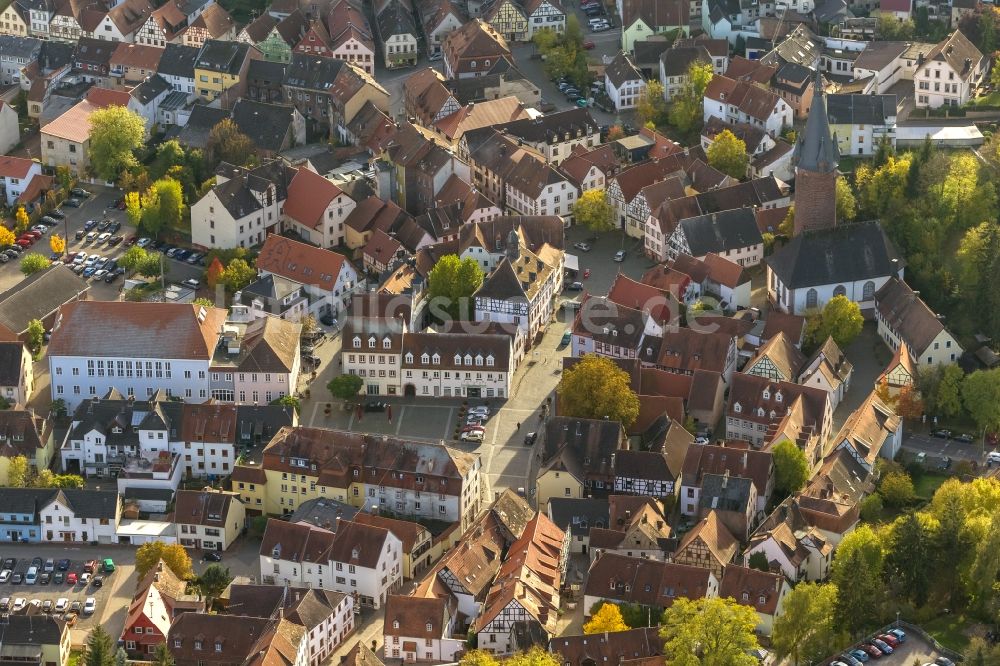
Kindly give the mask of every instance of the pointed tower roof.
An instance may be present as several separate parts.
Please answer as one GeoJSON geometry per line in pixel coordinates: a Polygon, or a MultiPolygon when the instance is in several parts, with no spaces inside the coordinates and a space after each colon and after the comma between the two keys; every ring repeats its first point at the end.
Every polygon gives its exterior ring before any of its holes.
{"type": "Polygon", "coordinates": [[[814,92],[809,116],[804,131],[800,134],[796,144],[793,159],[796,168],[821,173],[830,173],[837,168],[840,155],[835,136],[831,136],[824,95],[820,82],[821,75],[817,71],[812,88],[814,92]]]}

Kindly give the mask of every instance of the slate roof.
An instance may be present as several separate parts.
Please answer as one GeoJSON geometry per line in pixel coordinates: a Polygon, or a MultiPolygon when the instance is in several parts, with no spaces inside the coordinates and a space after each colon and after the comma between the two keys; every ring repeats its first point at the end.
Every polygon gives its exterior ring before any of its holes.
{"type": "Polygon", "coordinates": [[[0,411],[0,457],[11,458],[21,455],[33,462],[39,449],[43,447],[51,432],[44,420],[40,417],[34,416],[33,412],[21,409],[6,409],[0,411]]]}
{"type": "Polygon", "coordinates": [[[753,208],[738,208],[681,220],[680,224],[689,245],[692,256],[698,257],[706,255],[712,252],[720,254],[726,251],[749,247],[764,243],[756,222],[753,208]]]}
{"type": "Polygon", "coordinates": [[[615,88],[619,88],[628,81],[644,81],[644,78],[632,61],[631,56],[620,51],[605,69],[605,75],[615,88]]]}
{"type": "MultiPolygon", "coordinates": [[[[890,330],[894,331],[913,351],[915,356],[919,357],[945,328],[944,324],[918,295],[904,282],[893,276],[875,294],[876,308],[890,330]]],[[[961,353],[961,349],[956,349],[956,356],[961,353]]]]}
{"type": "Polygon", "coordinates": [[[236,75],[239,72],[247,56],[251,46],[245,43],[214,40],[206,40],[197,58],[196,68],[236,75]]]}
{"type": "Polygon", "coordinates": [[[591,527],[604,528],[609,527],[609,504],[607,499],[552,497],[548,503],[548,515],[554,524],[565,531],[569,531],[574,537],[587,535],[591,527]]]}
{"type": "Polygon", "coordinates": [[[158,74],[189,78],[194,78],[194,67],[200,51],[197,47],[171,43],[166,45],[157,68],[158,74]]]}
{"type": "Polygon", "coordinates": [[[4,34],[6,35],[0,35],[0,58],[7,59],[12,59],[23,58],[26,64],[35,58],[40,52],[42,45],[42,40],[31,37],[24,37],[4,34]]]}
{"type": "Polygon", "coordinates": [[[810,111],[804,131],[798,136],[792,160],[796,168],[818,173],[829,173],[836,170],[840,156],[839,148],[835,136],[831,137],[826,105],[820,81],[820,75],[817,71],[814,81],[814,92],[810,111]]]}
{"type": "Polygon", "coordinates": [[[897,99],[895,94],[881,95],[847,95],[835,94],[827,96],[827,109],[830,125],[849,124],[884,125],[889,117],[896,118],[897,99]]]}
{"type": "MultiPolygon", "coordinates": [[[[9,614],[4,624],[0,624],[0,643],[4,648],[4,654],[13,653],[16,648],[24,647],[30,651],[39,650],[44,646],[49,647],[60,646],[63,634],[68,630],[64,621],[51,616],[34,614],[28,615],[19,615],[9,614]]],[[[14,663],[23,661],[23,657],[19,654],[14,663]]]]}
{"type": "Polygon", "coordinates": [[[286,149],[296,112],[295,106],[263,103],[245,98],[240,98],[232,110],[232,119],[239,129],[251,139],[258,148],[274,153],[286,149]]]}
{"type": "Polygon", "coordinates": [[[696,62],[712,63],[711,55],[705,47],[699,45],[686,47],[674,47],[662,52],[657,59],[661,65],[660,72],[667,77],[686,75],[691,65],[696,62]]]}
{"type": "Polygon", "coordinates": [[[29,322],[34,319],[44,319],[64,304],[88,292],[90,287],[84,280],[77,276],[65,265],[58,263],[49,268],[34,274],[18,283],[7,291],[0,294],[0,324],[19,334],[27,330],[29,322]]]}
{"type": "Polygon", "coordinates": [[[107,519],[112,520],[116,517],[121,500],[117,491],[108,491],[81,489],[63,489],[58,491],[51,501],[59,501],[72,508],[75,518],[98,519],[107,519]]]}
{"type": "Polygon", "coordinates": [[[0,386],[16,386],[20,384],[21,378],[21,371],[24,360],[24,345],[20,340],[7,342],[5,341],[0,342],[0,386]]]}
{"type": "Polygon", "coordinates": [[[786,288],[792,289],[843,283],[896,275],[905,265],[905,260],[897,251],[878,221],[868,221],[834,228],[807,232],[797,235],[785,246],[766,259],[769,266],[777,275],[786,288]]]}
{"type": "Polygon", "coordinates": [[[142,104],[145,105],[156,99],[163,94],[172,89],[169,83],[163,78],[156,73],[146,79],[131,91],[131,95],[142,104]]]}

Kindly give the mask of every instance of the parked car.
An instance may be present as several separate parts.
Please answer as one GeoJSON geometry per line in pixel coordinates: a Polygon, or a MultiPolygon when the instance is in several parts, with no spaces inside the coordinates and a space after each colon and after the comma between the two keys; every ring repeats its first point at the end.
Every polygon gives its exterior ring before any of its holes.
{"type": "Polygon", "coordinates": [[[595,48],[595,43],[591,41],[587,40],[583,42],[583,48],[587,50],[591,50],[595,48]]]}
{"type": "Polygon", "coordinates": [[[96,609],[96,599],[93,597],[88,597],[85,601],[83,608],[83,613],[86,615],[90,615],[94,613],[96,609]]]}
{"type": "Polygon", "coordinates": [[[887,643],[879,638],[874,638],[870,640],[870,643],[877,647],[884,655],[892,654],[893,648],[887,643]]]}
{"type": "Polygon", "coordinates": [[[69,600],[64,597],[57,600],[54,607],[54,611],[60,613],[64,612],[68,609],[69,605],[69,600]]]}
{"type": "Polygon", "coordinates": [[[931,435],[934,437],[944,439],[950,439],[952,435],[951,430],[942,429],[932,430],[931,435]]]}
{"type": "Polygon", "coordinates": [[[885,633],[887,634],[881,634],[877,636],[877,639],[889,645],[890,647],[895,648],[900,644],[898,640],[895,636],[885,633]]]}
{"type": "Polygon", "coordinates": [[[110,219],[105,218],[100,221],[97,226],[97,230],[103,232],[107,230],[111,223],[110,219]]]}
{"type": "Polygon", "coordinates": [[[52,600],[46,599],[42,604],[42,612],[47,614],[52,612],[53,604],[52,600]]]}
{"type": "Polygon", "coordinates": [[[619,263],[623,262],[627,255],[626,250],[618,250],[613,257],[614,261],[619,263]]]}
{"type": "Polygon", "coordinates": [[[948,658],[943,656],[938,656],[934,663],[938,666],[955,666],[954,662],[948,658]]]}
{"type": "Polygon", "coordinates": [[[123,237],[119,235],[113,235],[108,239],[107,244],[110,247],[115,247],[123,241],[123,237]]]}
{"type": "Polygon", "coordinates": [[[21,597],[14,598],[14,600],[12,608],[12,612],[17,613],[23,610],[27,604],[26,599],[21,597]]]}
{"type": "Polygon", "coordinates": [[[98,232],[94,231],[91,231],[86,234],[85,238],[85,242],[89,244],[94,242],[98,237],[98,232]]]}
{"type": "Polygon", "coordinates": [[[57,210],[53,210],[48,213],[49,216],[58,220],[62,220],[65,218],[65,214],[61,211],[57,210]]]}
{"type": "Polygon", "coordinates": [[[62,571],[58,571],[53,574],[52,580],[53,584],[63,584],[65,580],[65,575],[62,571]]]}
{"type": "Polygon", "coordinates": [[[470,430],[472,431],[463,432],[460,438],[462,441],[473,442],[482,442],[485,436],[485,430],[470,430]]]}
{"type": "Polygon", "coordinates": [[[320,317],[320,321],[323,325],[327,326],[336,327],[338,323],[338,320],[328,313],[320,317]]]}
{"type": "Polygon", "coordinates": [[[109,240],[111,236],[110,232],[105,231],[98,236],[96,240],[98,244],[104,244],[109,240]]]}
{"type": "Polygon", "coordinates": [[[216,551],[208,551],[204,554],[202,559],[206,561],[217,562],[222,562],[222,554],[216,551]]]}
{"type": "Polygon", "coordinates": [[[5,584],[9,582],[13,572],[11,569],[5,569],[0,572],[0,584],[5,584]]]}
{"type": "Polygon", "coordinates": [[[868,643],[865,643],[858,646],[858,648],[864,652],[870,657],[876,659],[880,658],[882,655],[881,651],[875,646],[868,643]]]}
{"type": "Polygon", "coordinates": [[[365,412],[383,412],[387,410],[388,404],[383,402],[366,402],[363,408],[365,412]]]}
{"type": "Polygon", "coordinates": [[[479,430],[480,431],[485,431],[485,429],[482,425],[474,424],[472,425],[466,425],[461,428],[460,432],[462,433],[475,431],[479,430]]]}
{"type": "Polygon", "coordinates": [[[862,662],[850,653],[845,653],[838,658],[848,664],[848,666],[861,666],[862,662]]]}
{"type": "Polygon", "coordinates": [[[79,584],[83,587],[88,586],[93,576],[93,573],[83,573],[79,578],[79,584]]]}
{"type": "Polygon", "coordinates": [[[975,440],[971,435],[963,433],[953,438],[955,441],[963,443],[971,443],[975,440]]]}
{"type": "Polygon", "coordinates": [[[589,252],[592,246],[587,243],[583,242],[574,243],[573,247],[578,250],[582,252],[589,252]]]}
{"type": "Polygon", "coordinates": [[[31,566],[26,573],[24,579],[25,583],[29,585],[33,585],[37,583],[38,579],[38,568],[35,566],[31,566]]]}
{"type": "Polygon", "coordinates": [[[152,239],[144,237],[140,238],[136,241],[136,245],[142,248],[145,248],[152,244],[152,239]]]}
{"type": "Polygon", "coordinates": [[[81,199],[75,198],[70,198],[63,202],[63,206],[67,206],[73,208],[77,208],[81,207],[82,203],[81,199]]]}
{"type": "Polygon", "coordinates": [[[537,438],[537,432],[529,432],[524,439],[524,446],[533,446],[537,438]]]}
{"type": "Polygon", "coordinates": [[[938,466],[938,468],[942,470],[946,470],[950,468],[952,464],[952,459],[948,456],[944,456],[938,466]]]}
{"type": "Polygon", "coordinates": [[[490,415],[491,411],[489,407],[484,405],[470,407],[467,413],[472,414],[483,414],[487,419],[490,415]]]}
{"type": "Polygon", "coordinates": [[[73,572],[69,572],[66,576],[65,582],[70,585],[76,585],[78,581],[77,573],[73,572]]]}
{"type": "Polygon", "coordinates": [[[70,190],[71,194],[77,197],[86,198],[91,196],[91,192],[88,191],[82,188],[77,187],[70,190]]]}
{"type": "Polygon", "coordinates": [[[10,583],[18,585],[24,583],[24,576],[20,573],[15,572],[11,577],[10,583]]]}
{"type": "Polygon", "coordinates": [[[112,558],[104,558],[101,564],[101,571],[107,574],[112,573],[116,570],[116,566],[112,558]]]}

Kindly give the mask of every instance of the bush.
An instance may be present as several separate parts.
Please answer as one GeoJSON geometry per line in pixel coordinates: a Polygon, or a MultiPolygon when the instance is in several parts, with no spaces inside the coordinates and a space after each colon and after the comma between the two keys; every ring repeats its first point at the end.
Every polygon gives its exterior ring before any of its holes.
{"type": "Polygon", "coordinates": [[[892,472],[883,477],[880,487],[880,492],[886,505],[897,508],[905,506],[911,503],[915,496],[914,486],[911,478],[905,472],[892,472]]]}
{"type": "Polygon", "coordinates": [[[883,501],[881,496],[877,493],[873,493],[864,499],[861,504],[860,511],[861,519],[867,522],[876,522],[880,519],[883,508],[883,501]]]}

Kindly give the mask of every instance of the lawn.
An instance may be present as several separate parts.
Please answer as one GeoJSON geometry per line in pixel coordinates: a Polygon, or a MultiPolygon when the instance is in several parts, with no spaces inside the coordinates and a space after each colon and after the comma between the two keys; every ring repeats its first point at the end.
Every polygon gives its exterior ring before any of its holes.
{"type": "Polygon", "coordinates": [[[941,645],[962,653],[971,639],[965,632],[967,625],[966,619],[961,615],[949,615],[941,616],[921,625],[923,629],[936,639],[941,645]]]}
{"type": "Polygon", "coordinates": [[[914,485],[915,495],[920,499],[929,501],[933,496],[936,490],[949,478],[948,476],[934,473],[925,472],[920,478],[914,481],[914,485]]]}

